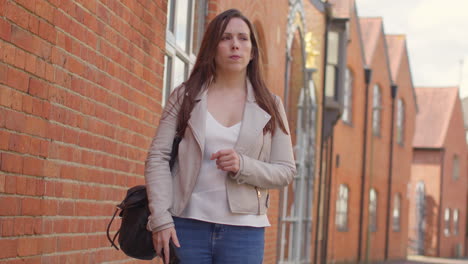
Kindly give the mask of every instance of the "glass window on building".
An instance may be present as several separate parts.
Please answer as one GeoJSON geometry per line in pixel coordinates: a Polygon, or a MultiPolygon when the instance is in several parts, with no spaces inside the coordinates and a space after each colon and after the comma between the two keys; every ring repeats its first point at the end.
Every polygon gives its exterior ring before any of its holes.
{"type": "Polygon", "coordinates": [[[376,189],[371,188],[369,194],[369,230],[372,232],[376,232],[377,230],[377,194],[375,190],[376,189]]]}
{"type": "Polygon", "coordinates": [[[396,119],[397,125],[397,143],[401,145],[403,145],[404,137],[404,131],[405,111],[405,106],[403,101],[400,97],[397,102],[397,121],[396,119]]]}
{"type": "Polygon", "coordinates": [[[399,194],[395,194],[394,199],[392,215],[392,223],[393,231],[400,231],[400,227],[401,221],[400,222],[401,215],[400,217],[401,211],[401,195],[399,194]]]}
{"type": "Polygon", "coordinates": [[[379,136],[380,136],[381,130],[381,119],[382,103],[381,92],[381,88],[376,84],[373,89],[373,97],[372,118],[372,130],[374,135],[379,136]]]}
{"type": "Polygon", "coordinates": [[[454,180],[457,180],[459,177],[460,172],[459,163],[459,159],[458,155],[455,154],[453,158],[453,170],[452,174],[454,180]]]}
{"type": "Polygon", "coordinates": [[[353,84],[353,76],[351,71],[348,67],[345,72],[345,80],[343,94],[343,109],[342,120],[346,123],[351,124],[352,122],[352,104],[353,84]]]}
{"type": "Polygon", "coordinates": [[[348,217],[348,204],[349,190],[347,186],[343,184],[342,183],[339,187],[338,198],[336,201],[336,220],[335,220],[337,228],[341,231],[347,231],[348,217]]]}
{"type": "Polygon", "coordinates": [[[444,214],[444,232],[445,236],[449,236],[450,234],[450,209],[448,208],[446,208],[444,214]]]}
{"type": "Polygon", "coordinates": [[[166,35],[166,52],[164,64],[164,71],[163,104],[164,104],[172,90],[188,78],[189,73],[195,62],[196,58],[204,31],[204,23],[206,8],[206,0],[168,0],[167,22],[166,35]]]}
{"type": "Polygon", "coordinates": [[[454,209],[453,214],[453,235],[458,235],[459,231],[459,211],[458,209],[454,209]]]}

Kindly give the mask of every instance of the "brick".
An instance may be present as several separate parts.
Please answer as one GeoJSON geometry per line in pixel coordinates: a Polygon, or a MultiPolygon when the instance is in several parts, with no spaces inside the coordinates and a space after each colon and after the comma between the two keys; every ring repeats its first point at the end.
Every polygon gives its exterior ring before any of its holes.
{"type": "MultiPolygon", "coordinates": [[[[5,43],[0,51],[1,56],[0,59],[4,59],[3,60],[6,64],[13,65],[14,63],[15,52],[16,48],[8,43],[5,43]]],[[[2,78],[1,82],[4,83],[6,83],[6,78],[2,78]]],[[[5,77],[4,75],[3,77],[5,77]]],[[[5,67],[6,69],[6,66],[5,67]]]]}
{"type": "Polygon", "coordinates": [[[43,21],[40,21],[39,24],[39,36],[44,39],[53,44],[55,44],[56,40],[56,31],[54,27],[48,23],[43,21]]]}
{"type": "MultiPolygon", "coordinates": [[[[5,191],[6,179],[6,175],[4,174],[0,174],[0,193],[4,193],[5,191]]],[[[0,228],[0,232],[1,234],[1,230],[0,228]]]]}
{"type": "Polygon", "coordinates": [[[24,157],[24,164],[23,173],[28,175],[37,176],[42,176],[44,165],[44,160],[42,159],[30,157],[24,157]]]}
{"type": "Polygon", "coordinates": [[[58,178],[60,175],[60,171],[61,169],[59,165],[52,161],[46,160],[44,166],[43,170],[43,174],[45,177],[58,178]]]}
{"type": "Polygon", "coordinates": [[[16,249],[18,245],[18,241],[16,238],[14,239],[0,238],[0,248],[3,250],[0,250],[0,259],[16,257],[16,249]]]}
{"type": "Polygon", "coordinates": [[[34,98],[28,95],[23,95],[22,98],[22,111],[28,114],[32,114],[33,112],[33,102],[34,98]]]}
{"type": "Polygon", "coordinates": [[[33,198],[23,198],[21,201],[21,214],[27,216],[36,216],[41,215],[41,199],[33,198]]]}
{"type": "Polygon", "coordinates": [[[16,0],[14,1],[30,11],[34,12],[36,0],[16,0]]]}
{"type": "Polygon", "coordinates": [[[26,28],[28,27],[29,16],[31,16],[26,11],[15,3],[11,1],[8,1],[6,7],[6,12],[5,16],[16,24],[20,25],[21,27],[26,28]]]}
{"type": "Polygon", "coordinates": [[[31,138],[28,136],[20,134],[11,134],[9,144],[9,148],[7,148],[11,151],[22,153],[28,153],[29,151],[30,144],[31,138]]]}
{"type": "Polygon", "coordinates": [[[7,237],[12,236],[15,234],[13,233],[14,227],[14,218],[4,218],[0,219],[0,228],[1,232],[0,233],[1,237],[7,237]]]}
{"type": "Polygon", "coordinates": [[[55,8],[47,2],[45,1],[36,1],[35,12],[37,14],[45,19],[50,23],[53,23],[53,17],[55,8]]]}
{"type": "Polygon", "coordinates": [[[11,97],[11,107],[13,110],[20,111],[22,110],[22,94],[16,91],[17,90],[12,90],[11,97]]]}
{"type": "Polygon", "coordinates": [[[29,80],[29,88],[28,93],[34,96],[38,97],[42,99],[48,99],[49,97],[48,92],[49,94],[49,84],[39,79],[32,77],[29,80]]]}
{"type": "Polygon", "coordinates": [[[0,86],[0,105],[10,108],[12,108],[11,107],[13,100],[13,90],[5,86],[0,86]]]}
{"type": "Polygon", "coordinates": [[[14,216],[19,215],[21,207],[20,198],[16,197],[6,196],[0,196],[0,204],[3,204],[0,208],[0,216],[14,216]]]}
{"type": "Polygon", "coordinates": [[[18,90],[20,90],[27,93],[28,89],[29,75],[19,70],[11,68],[8,68],[7,75],[7,85],[18,90]]]}
{"type": "Polygon", "coordinates": [[[40,243],[41,239],[39,238],[34,238],[22,237],[18,239],[18,245],[17,252],[19,257],[23,257],[27,256],[36,255],[40,253],[40,243]]]}
{"type": "Polygon", "coordinates": [[[21,194],[23,195],[27,193],[27,178],[23,176],[16,176],[16,192],[17,194],[21,194]]]}
{"type": "Polygon", "coordinates": [[[8,22],[2,19],[0,19],[0,38],[6,41],[10,41],[11,39],[11,24],[8,22]]]}
{"type": "Polygon", "coordinates": [[[26,54],[25,63],[25,70],[28,72],[32,73],[36,73],[37,59],[37,57],[33,55],[29,54],[26,54]]]}
{"type": "Polygon", "coordinates": [[[25,67],[25,63],[26,55],[24,51],[20,49],[16,49],[15,56],[15,61],[14,66],[19,67],[17,68],[24,69],[25,67]]]}
{"type": "Polygon", "coordinates": [[[23,158],[20,156],[15,154],[7,153],[2,153],[1,158],[1,170],[3,171],[17,173],[22,173],[23,162],[23,158]]]}
{"type": "Polygon", "coordinates": [[[5,178],[5,193],[14,194],[17,192],[17,177],[12,175],[6,175],[5,178]]]}
{"type": "Polygon", "coordinates": [[[14,130],[19,132],[23,132],[25,127],[26,117],[23,113],[16,112],[12,111],[5,111],[4,115],[2,116],[6,116],[5,121],[5,127],[11,130],[14,130]]]}
{"type": "Polygon", "coordinates": [[[46,120],[32,116],[27,116],[26,118],[24,132],[29,134],[36,135],[42,137],[46,137],[47,134],[48,124],[46,120]]]}

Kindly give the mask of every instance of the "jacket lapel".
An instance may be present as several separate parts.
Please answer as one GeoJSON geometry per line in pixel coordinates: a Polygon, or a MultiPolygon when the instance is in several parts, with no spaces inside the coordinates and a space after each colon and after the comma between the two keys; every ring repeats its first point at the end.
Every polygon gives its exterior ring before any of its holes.
{"type": "Polygon", "coordinates": [[[255,146],[256,140],[258,140],[258,134],[263,133],[263,129],[269,121],[271,117],[268,113],[258,106],[255,99],[253,88],[249,80],[247,78],[247,98],[244,110],[241,128],[238,139],[235,146],[235,150],[243,154],[247,153],[251,147],[255,146]]]}
{"type": "Polygon", "coordinates": [[[207,104],[207,89],[203,89],[197,96],[195,99],[195,105],[191,113],[188,123],[197,142],[200,148],[201,152],[203,158],[205,139],[205,126],[206,122],[207,104]]]}
{"type": "MultiPolygon", "coordinates": [[[[248,78],[247,81],[247,99],[244,108],[243,117],[238,139],[235,146],[235,150],[241,153],[247,153],[251,147],[255,146],[256,140],[258,140],[258,134],[263,133],[263,129],[269,121],[271,117],[268,113],[258,106],[255,99],[253,88],[248,78]]],[[[203,158],[205,139],[205,133],[207,109],[207,88],[205,85],[202,90],[195,99],[196,103],[189,119],[188,123],[197,142],[200,148],[202,156],[203,158]]]]}

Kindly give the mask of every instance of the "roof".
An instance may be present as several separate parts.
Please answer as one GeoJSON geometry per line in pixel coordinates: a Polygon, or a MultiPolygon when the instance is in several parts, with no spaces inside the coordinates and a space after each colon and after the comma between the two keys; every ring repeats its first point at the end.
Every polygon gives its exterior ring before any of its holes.
{"type": "Polygon", "coordinates": [[[442,148],[444,143],[451,117],[458,95],[458,87],[416,87],[417,102],[419,108],[419,112],[416,116],[415,135],[414,133],[413,146],[415,148],[442,148]]]}
{"type": "Polygon", "coordinates": [[[339,18],[350,18],[351,16],[351,11],[352,5],[354,0],[329,0],[329,2],[332,6],[332,13],[334,17],[339,18]]]}
{"type": "Polygon", "coordinates": [[[393,80],[396,81],[400,66],[402,62],[402,58],[405,50],[405,35],[386,35],[387,48],[389,56],[390,64],[390,68],[393,80]]]}
{"type": "Polygon", "coordinates": [[[364,51],[367,65],[371,65],[372,60],[379,36],[381,32],[382,24],[382,20],[381,16],[376,18],[359,18],[359,21],[361,29],[362,39],[364,47],[364,51]]]}

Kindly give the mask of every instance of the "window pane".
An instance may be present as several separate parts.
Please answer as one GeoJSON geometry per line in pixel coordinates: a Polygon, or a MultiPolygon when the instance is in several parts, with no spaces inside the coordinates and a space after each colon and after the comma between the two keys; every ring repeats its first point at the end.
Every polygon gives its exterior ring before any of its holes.
{"type": "Polygon", "coordinates": [[[192,49],[192,53],[196,55],[197,54],[200,47],[204,31],[205,15],[205,1],[201,0],[197,0],[193,2],[195,7],[194,13],[193,24],[193,30],[192,49]]]}
{"type": "Polygon", "coordinates": [[[177,45],[185,51],[187,49],[188,33],[190,17],[189,10],[189,0],[177,0],[176,3],[176,18],[175,33],[176,41],[177,45]]]}
{"type": "Polygon", "coordinates": [[[326,96],[330,97],[334,97],[335,91],[336,78],[337,78],[336,66],[332,65],[327,65],[326,68],[326,96]]]}
{"type": "Polygon", "coordinates": [[[167,11],[167,30],[174,32],[174,2],[173,0],[169,0],[167,6],[168,10],[167,11]]]}
{"type": "Polygon", "coordinates": [[[178,86],[184,81],[185,81],[186,71],[186,63],[179,58],[180,57],[175,57],[174,74],[174,81],[172,89],[173,89],[178,86]]]}
{"type": "Polygon", "coordinates": [[[352,92],[353,86],[352,88],[353,78],[351,72],[347,67],[345,74],[345,82],[343,94],[343,105],[344,107],[342,117],[343,121],[350,123],[351,122],[352,110],[352,92]]]}
{"type": "Polygon", "coordinates": [[[328,34],[328,49],[327,60],[329,64],[333,64],[336,65],[338,64],[339,46],[339,33],[334,31],[330,31],[328,34]]]}
{"type": "Polygon", "coordinates": [[[165,56],[164,59],[164,71],[163,96],[163,102],[166,102],[169,96],[172,89],[171,81],[172,63],[172,58],[168,56],[165,56]]]}

